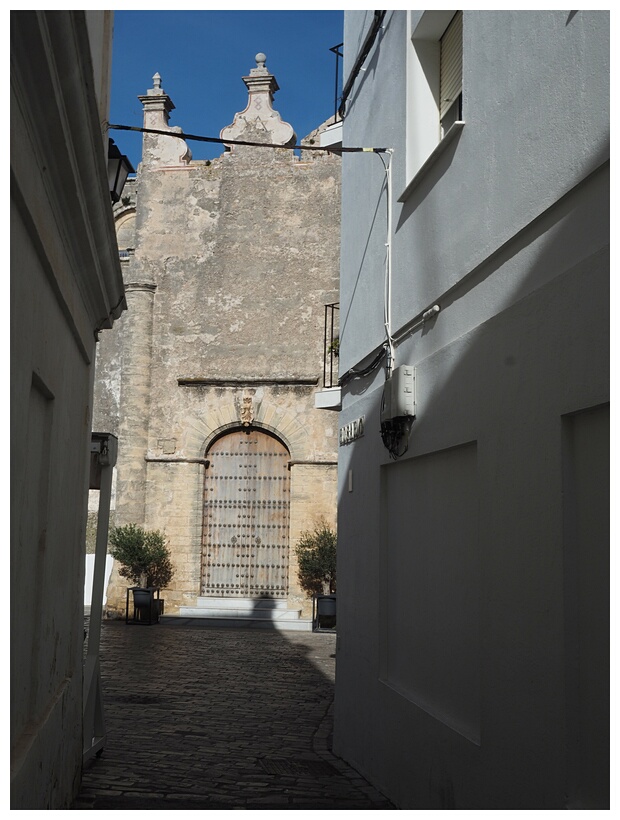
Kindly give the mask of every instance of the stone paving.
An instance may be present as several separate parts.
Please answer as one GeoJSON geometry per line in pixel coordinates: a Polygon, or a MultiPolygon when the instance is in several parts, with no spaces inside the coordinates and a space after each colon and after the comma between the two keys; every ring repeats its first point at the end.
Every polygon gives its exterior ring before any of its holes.
{"type": "Polygon", "coordinates": [[[331,633],[283,633],[275,630],[221,629],[205,626],[204,621],[168,617],[151,626],[108,621],[102,624],[101,658],[107,737],[103,754],[84,765],[82,788],[73,809],[395,809],[392,805],[361,776],[330,752],[336,635],[331,633]]]}

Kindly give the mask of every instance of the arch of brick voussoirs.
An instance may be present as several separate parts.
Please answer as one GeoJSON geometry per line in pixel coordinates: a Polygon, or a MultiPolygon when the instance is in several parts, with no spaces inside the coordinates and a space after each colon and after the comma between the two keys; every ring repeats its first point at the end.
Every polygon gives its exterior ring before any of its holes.
{"type": "MultiPolygon", "coordinates": [[[[282,411],[272,405],[262,402],[257,416],[252,422],[253,427],[269,432],[282,441],[289,451],[292,461],[307,459],[307,434],[303,426],[295,415],[289,411],[282,411]]],[[[209,411],[201,421],[196,423],[187,443],[192,457],[204,458],[213,441],[227,432],[243,428],[234,404],[230,403],[213,411],[209,411]]]]}

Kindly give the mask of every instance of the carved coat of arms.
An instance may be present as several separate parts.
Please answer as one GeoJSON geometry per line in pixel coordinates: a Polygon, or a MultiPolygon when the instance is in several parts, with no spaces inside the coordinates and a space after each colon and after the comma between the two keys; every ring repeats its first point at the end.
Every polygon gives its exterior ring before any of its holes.
{"type": "Polygon", "coordinates": [[[253,402],[251,397],[244,397],[243,399],[242,406],[240,412],[240,420],[243,425],[247,427],[251,425],[254,419],[254,415],[253,402]]]}

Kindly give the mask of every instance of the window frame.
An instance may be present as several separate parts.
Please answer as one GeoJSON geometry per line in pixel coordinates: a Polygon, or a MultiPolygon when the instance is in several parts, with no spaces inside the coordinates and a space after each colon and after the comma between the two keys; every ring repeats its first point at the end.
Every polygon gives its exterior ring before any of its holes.
{"type": "Polygon", "coordinates": [[[398,200],[403,203],[438,157],[460,132],[465,123],[462,119],[455,120],[443,135],[440,117],[440,90],[441,40],[459,10],[407,12],[407,49],[406,70],[407,74],[406,101],[406,188],[398,200]]]}

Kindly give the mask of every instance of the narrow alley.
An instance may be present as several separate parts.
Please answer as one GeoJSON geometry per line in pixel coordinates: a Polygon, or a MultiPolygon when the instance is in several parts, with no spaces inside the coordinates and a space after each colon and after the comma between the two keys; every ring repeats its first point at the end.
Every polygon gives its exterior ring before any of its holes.
{"type": "Polygon", "coordinates": [[[80,794],[73,809],[389,809],[395,807],[346,764],[331,754],[331,740],[336,634],[210,628],[200,621],[167,617],[154,626],[127,625],[122,621],[106,621],[102,625],[101,660],[107,740],[101,757],[86,762],[80,794]]]}

